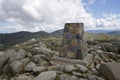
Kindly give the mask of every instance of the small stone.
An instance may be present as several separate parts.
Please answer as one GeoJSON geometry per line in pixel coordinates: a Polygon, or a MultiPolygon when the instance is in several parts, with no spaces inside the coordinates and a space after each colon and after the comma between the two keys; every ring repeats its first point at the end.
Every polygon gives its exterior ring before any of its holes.
{"type": "Polygon", "coordinates": [[[53,65],[51,66],[47,66],[47,70],[56,70],[57,69],[57,65],[53,65]]]}
{"type": "Polygon", "coordinates": [[[120,59],[120,55],[117,55],[117,58],[120,59]]]}
{"type": "Polygon", "coordinates": [[[109,59],[109,62],[113,62],[114,60],[113,59],[109,59]]]}
{"type": "Polygon", "coordinates": [[[96,76],[95,78],[98,80],[107,80],[105,78],[96,76]]]}
{"type": "Polygon", "coordinates": [[[8,75],[9,74],[11,69],[10,70],[10,66],[11,65],[7,64],[3,67],[3,73],[4,75],[8,75]]]}
{"type": "Polygon", "coordinates": [[[57,75],[55,71],[45,71],[47,72],[43,72],[38,75],[35,79],[36,80],[55,80],[56,76],[57,75]]]}
{"type": "Polygon", "coordinates": [[[0,75],[0,80],[6,80],[8,79],[4,76],[0,75]]]}
{"type": "Polygon", "coordinates": [[[82,61],[84,62],[84,66],[88,66],[87,67],[93,62],[93,55],[92,54],[88,54],[82,61]]]}
{"type": "Polygon", "coordinates": [[[21,49],[17,51],[13,50],[8,51],[10,50],[8,50],[7,55],[10,57],[9,62],[19,61],[20,60],[25,58],[26,52],[22,49],[21,49]]]}
{"type": "Polygon", "coordinates": [[[87,75],[88,80],[96,80],[94,76],[95,75],[88,74],[90,75],[87,75]]]}
{"type": "Polygon", "coordinates": [[[26,54],[26,56],[27,57],[31,58],[33,56],[31,55],[33,54],[30,53],[26,54]]]}
{"type": "Polygon", "coordinates": [[[39,64],[41,66],[49,66],[50,64],[46,61],[39,61],[38,65],[39,64]]]}
{"type": "MultiPolygon", "coordinates": [[[[9,57],[4,54],[5,55],[1,55],[0,58],[0,69],[3,69],[2,68],[6,63],[7,65],[7,63],[9,59],[9,57]]],[[[0,71],[1,73],[1,70],[0,71]]]]}
{"type": "Polygon", "coordinates": [[[82,75],[81,73],[73,71],[72,74],[79,77],[82,75]]]}
{"type": "Polygon", "coordinates": [[[47,61],[50,60],[46,55],[40,55],[40,56],[42,59],[47,61]]]}
{"type": "Polygon", "coordinates": [[[81,71],[79,72],[86,73],[88,70],[89,69],[84,66],[79,64],[76,64],[76,67],[81,71]]]}
{"type": "Polygon", "coordinates": [[[104,53],[104,51],[102,50],[96,50],[97,53],[104,53]]]}
{"type": "Polygon", "coordinates": [[[30,62],[30,58],[25,58],[20,61],[25,65],[30,62]]]}
{"type": "Polygon", "coordinates": [[[79,79],[82,80],[86,80],[88,79],[82,78],[79,79]]]}
{"type": "Polygon", "coordinates": [[[30,62],[25,66],[24,70],[29,72],[30,71],[31,72],[32,71],[35,66],[36,68],[36,64],[34,62],[30,62]]]}
{"type": "Polygon", "coordinates": [[[116,53],[109,52],[107,53],[109,57],[115,60],[117,60],[117,56],[116,53]]]}
{"type": "Polygon", "coordinates": [[[79,80],[79,78],[75,76],[73,76],[69,79],[72,80],[79,80]]]}
{"type": "Polygon", "coordinates": [[[71,76],[67,74],[63,74],[60,76],[60,80],[70,80],[71,76]]]}
{"type": "Polygon", "coordinates": [[[104,62],[109,62],[108,58],[104,55],[101,54],[100,56],[104,62]]]}
{"type": "Polygon", "coordinates": [[[10,66],[11,71],[13,75],[18,75],[22,70],[23,72],[24,66],[24,64],[22,62],[18,61],[15,61],[11,63],[10,66]]]}
{"type": "Polygon", "coordinates": [[[102,77],[100,75],[99,77],[95,75],[89,74],[87,76],[88,80],[107,80],[102,77]]]}
{"type": "MultiPolygon", "coordinates": [[[[18,77],[14,77],[12,80],[34,80],[34,77],[33,76],[28,76],[26,74],[21,74],[21,75],[19,75],[18,77]]],[[[11,80],[11,79],[10,80],[11,80]]]]}
{"type": "Polygon", "coordinates": [[[33,72],[37,74],[41,72],[46,70],[46,67],[42,66],[44,67],[37,66],[35,67],[33,67],[33,72]]]}
{"type": "Polygon", "coordinates": [[[75,76],[72,76],[67,74],[63,74],[60,76],[60,80],[79,80],[79,78],[75,76]]]}
{"type": "Polygon", "coordinates": [[[99,55],[95,55],[94,59],[97,60],[98,63],[103,62],[103,61],[100,57],[99,55]]]}
{"type": "Polygon", "coordinates": [[[63,72],[65,68],[64,65],[57,64],[56,66],[58,71],[62,71],[63,72]]]}
{"type": "Polygon", "coordinates": [[[96,65],[100,63],[100,62],[95,59],[94,61],[94,65],[96,65]]]}
{"type": "Polygon", "coordinates": [[[96,64],[96,69],[99,70],[100,68],[100,64],[98,64],[97,66],[96,64]]]}
{"type": "Polygon", "coordinates": [[[36,55],[32,57],[33,62],[38,63],[41,61],[43,61],[43,58],[42,60],[41,55],[37,54],[39,55],[36,55]]]}
{"type": "Polygon", "coordinates": [[[77,70],[77,68],[72,65],[65,65],[64,71],[68,73],[72,72],[73,71],[77,70]]]}
{"type": "Polygon", "coordinates": [[[93,74],[98,75],[99,75],[99,72],[95,69],[97,68],[93,68],[91,69],[93,74]]]}

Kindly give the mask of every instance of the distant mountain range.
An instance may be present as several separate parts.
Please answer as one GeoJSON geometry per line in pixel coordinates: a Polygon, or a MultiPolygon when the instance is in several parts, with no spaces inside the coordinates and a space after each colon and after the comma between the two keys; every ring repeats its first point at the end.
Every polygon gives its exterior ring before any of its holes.
{"type": "MultiPolygon", "coordinates": [[[[40,40],[44,38],[53,37],[51,36],[57,37],[61,37],[63,34],[63,29],[59,30],[58,30],[54,32],[50,33],[48,33],[44,31],[35,32],[33,33],[25,31],[18,32],[14,33],[6,34],[0,34],[0,44],[7,45],[12,45],[25,42],[33,38],[37,38],[38,39],[39,37],[39,41],[40,40]]],[[[90,33],[99,34],[99,33],[114,34],[120,34],[120,31],[115,31],[101,30],[88,30],[85,32],[90,33]]]]}
{"type": "Polygon", "coordinates": [[[114,35],[119,34],[120,34],[120,31],[114,31],[107,33],[110,34],[116,34],[114,35]]]}
{"type": "Polygon", "coordinates": [[[109,33],[107,34],[112,33],[110,34],[115,33],[119,33],[120,31],[112,30],[86,30],[86,32],[91,33],[99,34],[100,33],[109,33]]]}
{"type": "Polygon", "coordinates": [[[59,30],[58,30],[51,33],[51,35],[58,37],[63,35],[63,29],[59,30]]]}
{"type": "Polygon", "coordinates": [[[4,45],[13,45],[19,43],[25,42],[33,38],[42,38],[49,37],[52,35],[48,33],[43,31],[33,33],[25,31],[21,31],[21,32],[12,33],[8,34],[0,34],[0,43],[4,45]]]}

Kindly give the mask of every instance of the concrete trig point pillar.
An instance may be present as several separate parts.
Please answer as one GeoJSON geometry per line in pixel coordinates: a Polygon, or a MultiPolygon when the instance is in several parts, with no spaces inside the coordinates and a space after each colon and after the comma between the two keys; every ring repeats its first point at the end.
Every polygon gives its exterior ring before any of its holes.
{"type": "Polygon", "coordinates": [[[62,50],[61,51],[63,52],[60,52],[60,57],[64,57],[76,59],[83,59],[87,54],[87,49],[85,41],[83,40],[84,34],[84,29],[83,25],[84,27],[83,23],[66,23],[64,29],[63,38],[62,43],[63,47],[62,45],[62,50]]]}

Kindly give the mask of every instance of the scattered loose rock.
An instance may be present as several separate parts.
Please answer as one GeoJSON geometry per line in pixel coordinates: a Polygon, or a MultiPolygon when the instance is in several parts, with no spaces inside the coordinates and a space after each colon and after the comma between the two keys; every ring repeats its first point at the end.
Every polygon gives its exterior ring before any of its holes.
{"type": "Polygon", "coordinates": [[[41,72],[46,70],[46,67],[42,66],[44,67],[37,66],[35,67],[33,67],[33,71],[35,74],[39,74],[41,72]]]}
{"type": "Polygon", "coordinates": [[[79,64],[76,64],[76,67],[81,71],[79,72],[86,73],[88,70],[89,69],[84,66],[79,64]]]}
{"type": "Polygon", "coordinates": [[[17,77],[12,78],[11,80],[34,80],[34,77],[30,75],[28,76],[27,74],[24,74],[20,75],[17,77]]]}
{"type": "Polygon", "coordinates": [[[34,71],[33,70],[33,68],[37,66],[36,65],[34,62],[30,62],[25,66],[24,70],[28,72],[34,71]]]}
{"type": "Polygon", "coordinates": [[[117,63],[102,63],[100,66],[99,72],[102,74],[100,75],[102,75],[109,80],[120,80],[120,63],[119,62],[117,63]]]}
{"type": "Polygon", "coordinates": [[[90,65],[93,61],[93,55],[92,54],[88,54],[83,60],[83,64],[88,67],[89,65],[90,67],[90,65]]]}
{"type": "Polygon", "coordinates": [[[96,45],[89,47],[91,48],[87,56],[82,60],[72,59],[55,56],[56,53],[57,55],[59,54],[47,48],[43,43],[39,43],[39,44],[32,45],[33,47],[34,48],[30,50],[34,52],[26,52],[25,50],[21,49],[16,50],[12,49],[13,50],[7,50],[4,54],[2,53],[0,53],[0,74],[1,72],[0,80],[8,80],[6,79],[15,80],[120,80],[120,59],[120,55],[116,53],[103,51],[100,46],[94,46],[96,45]]]}
{"type": "Polygon", "coordinates": [[[56,76],[57,75],[55,71],[45,71],[47,72],[43,72],[38,75],[35,79],[36,80],[55,80],[56,76]]]}
{"type": "Polygon", "coordinates": [[[72,73],[70,72],[77,70],[76,66],[75,68],[74,65],[65,65],[64,71],[68,73],[72,73]]]}
{"type": "Polygon", "coordinates": [[[30,58],[25,58],[20,61],[25,65],[31,61],[30,58]]]}
{"type": "Polygon", "coordinates": [[[38,63],[40,62],[38,61],[43,61],[43,58],[42,60],[41,55],[37,54],[39,55],[34,55],[32,58],[33,62],[38,63]]]}
{"type": "Polygon", "coordinates": [[[70,80],[71,76],[67,74],[63,74],[60,76],[60,80],[70,80]]]}
{"type": "Polygon", "coordinates": [[[22,62],[18,61],[15,61],[11,63],[10,66],[11,71],[13,75],[17,75],[21,72],[22,72],[24,68],[24,64],[22,62]]]}
{"type": "Polygon", "coordinates": [[[79,77],[83,74],[82,73],[74,71],[73,70],[72,74],[79,77]]]}

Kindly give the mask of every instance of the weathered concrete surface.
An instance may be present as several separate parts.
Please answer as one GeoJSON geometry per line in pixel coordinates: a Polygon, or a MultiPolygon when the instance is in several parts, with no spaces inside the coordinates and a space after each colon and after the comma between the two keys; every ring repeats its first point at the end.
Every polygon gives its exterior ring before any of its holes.
{"type": "Polygon", "coordinates": [[[66,23],[65,25],[63,37],[62,44],[63,45],[62,49],[60,53],[60,57],[65,57],[75,59],[83,59],[87,54],[87,49],[86,44],[84,39],[83,41],[84,34],[84,30],[83,23],[66,23]]]}
{"type": "Polygon", "coordinates": [[[99,71],[101,74],[102,75],[108,80],[120,80],[120,62],[116,63],[104,63],[100,65],[100,67],[99,71]]]}

